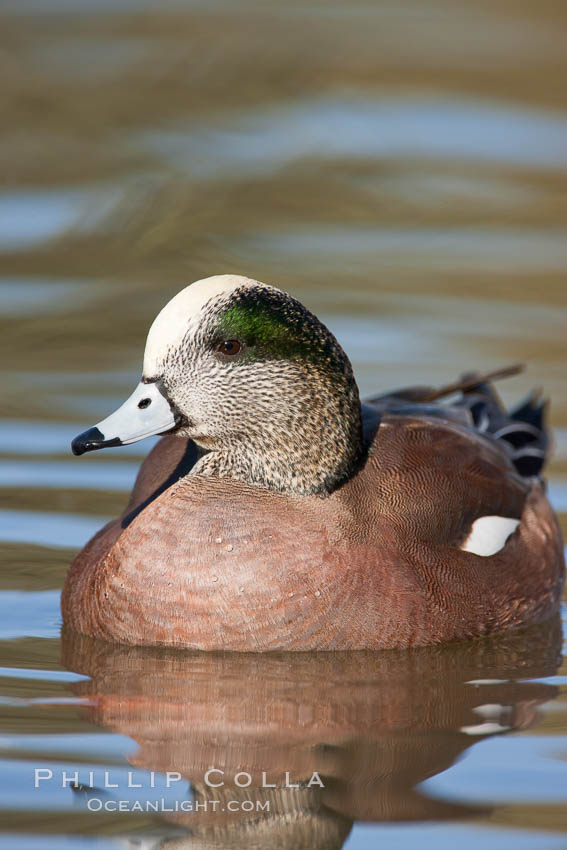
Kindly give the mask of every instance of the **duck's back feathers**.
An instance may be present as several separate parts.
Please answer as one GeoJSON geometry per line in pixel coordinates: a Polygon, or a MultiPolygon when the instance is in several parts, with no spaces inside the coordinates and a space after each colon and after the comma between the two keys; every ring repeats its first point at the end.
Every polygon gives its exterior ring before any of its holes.
{"type": "Polygon", "coordinates": [[[492,385],[492,381],[514,375],[522,370],[521,366],[516,365],[488,373],[466,373],[457,381],[439,388],[423,387],[413,387],[396,390],[388,394],[369,398],[366,403],[381,412],[391,412],[399,415],[430,416],[460,423],[493,440],[499,441],[520,475],[528,478],[540,475],[548,457],[550,442],[545,420],[547,402],[536,391],[514,409],[507,411],[492,385]],[[454,395],[459,395],[451,404],[435,403],[454,395]]]}

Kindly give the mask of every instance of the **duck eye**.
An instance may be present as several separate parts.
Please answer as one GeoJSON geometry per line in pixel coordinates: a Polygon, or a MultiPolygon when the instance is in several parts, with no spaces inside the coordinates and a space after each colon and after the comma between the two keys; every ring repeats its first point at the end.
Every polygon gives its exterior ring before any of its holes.
{"type": "Polygon", "coordinates": [[[221,353],[229,356],[233,356],[237,354],[241,351],[242,347],[241,343],[237,340],[232,339],[228,340],[225,340],[218,346],[217,351],[221,353]]]}
{"type": "Polygon", "coordinates": [[[138,404],[138,408],[143,409],[148,408],[151,403],[151,399],[149,398],[143,398],[138,404]]]}

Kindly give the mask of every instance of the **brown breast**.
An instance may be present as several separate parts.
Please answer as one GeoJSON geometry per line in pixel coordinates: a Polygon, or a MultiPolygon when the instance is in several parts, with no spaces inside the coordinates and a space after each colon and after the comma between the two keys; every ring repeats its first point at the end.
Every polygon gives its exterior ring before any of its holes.
{"type": "Polygon", "coordinates": [[[86,634],[131,644],[164,644],[212,650],[339,649],[402,647],[465,638],[541,620],[557,610],[563,575],[563,555],[557,523],[540,485],[530,487],[515,474],[498,446],[453,423],[389,416],[380,424],[365,465],[355,477],[327,498],[279,494],[240,482],[185,475],[194,458],[192,446],[177,438],[164,438],[145,461],[124,518],[106,527],[75,559],[64,589],[62,604],[64,623],[86,634]],[[522,518],[519,528],[500,553],[487,559],[458,549],[475,517],[493,514],[522,518]],[[171,485],[152,499],[167,478],[171,485]],[[131,510],[146,505],[137,515],[131,510]]]}

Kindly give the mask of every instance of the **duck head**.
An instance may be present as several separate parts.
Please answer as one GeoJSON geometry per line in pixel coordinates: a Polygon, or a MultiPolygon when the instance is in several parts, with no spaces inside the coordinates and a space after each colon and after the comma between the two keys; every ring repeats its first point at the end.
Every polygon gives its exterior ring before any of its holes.
{"type": "Polygon", "coordinates": [[[295,298],[276,288],[245,277],[221,275],[198,281],[179,292],[160,312],[150,328],[146,344],[141,382],[119,410],[75,438],[71,449],[77,455],[100,448],[129,444],[156,434],[176,433],[192,439],[204,453],[193,472],[238,479],[280,490],[302,493],[329,492],[352,473],[362,453],[361,411],[358,390],[348,358],[330,331],[295,298]]]}

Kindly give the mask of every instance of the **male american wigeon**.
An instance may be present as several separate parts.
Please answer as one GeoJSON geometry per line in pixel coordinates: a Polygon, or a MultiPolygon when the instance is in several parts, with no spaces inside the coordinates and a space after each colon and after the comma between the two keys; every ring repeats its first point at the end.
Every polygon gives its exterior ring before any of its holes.
{"type": "Polygon", "coordinates": [[[564,558],[560,530],[539,478],[547,447],[542,405],[533,398],[509,414],[502,409],[485,376],[470,376],[445,389],[412,388],[361,402],[349,359],[328,329],[295,298],[271,286],[241,276],[223,275],[201,280],[182,290],[160,312],[148,333],[141,383],[119,410],[72,441],[74,454],[129,443],[157,434],[166,434],[143,463],[126,511],[97,534],[74,560],[62,593],[63,622],[82,633],[128,644],[162,644],[211,650],[324,650],[405,647],[470,638],[545,620],[558,609],[564,576],[564,558]],[[454,405],[436,403],[439,398],[459,392],[454,405]]]}

